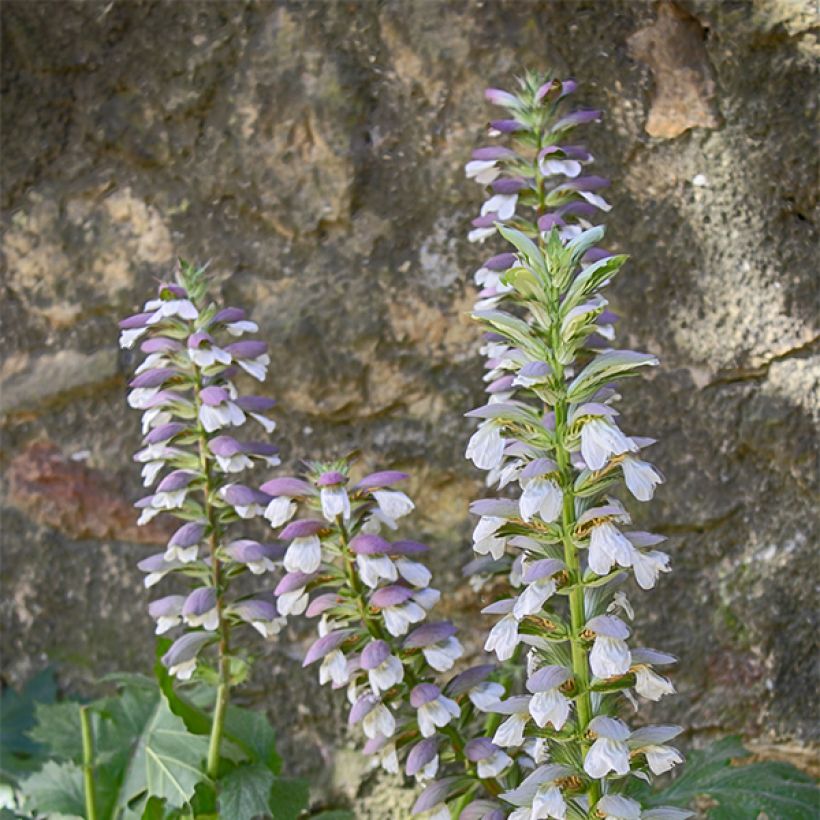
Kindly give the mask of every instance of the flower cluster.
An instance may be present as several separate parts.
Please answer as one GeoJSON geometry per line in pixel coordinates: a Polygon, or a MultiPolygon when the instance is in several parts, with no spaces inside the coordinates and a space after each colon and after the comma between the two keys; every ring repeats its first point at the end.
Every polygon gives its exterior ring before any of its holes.
{"type": "Polygon", "coordinates": [[[489,259],[475,274],[481,291],[473,316],[484,326],[488,403],[467,415],[481,419],[466,454],[503,495],[474,502],[471,509],[479,518],[473,535],[478,583],[492,575],[506,576],[508,593],[482,610],[497,618],[484,646],[502,661],[515,659],[521,645],[526,649],[526,694],[508,696],[494,709],[505,717],[491,740],[511,753],[529,743],[539,743],[536,771],[501,795],[516,820],[543,818],[681,818],[691,814],[677,809],[643,810],[625,791],[631,777],[645,778],[671,769],[683,759],[667,742],[680,731],[677,727],[647,727],[633,731],[614,715],[622,698],[637,707],[637,696],[655,701],[675,690],[668,679],[654,670],[676,659],[662,652],[628,646],[632,608],[621,586],[630,573],[641,588],[650,590],[669,567],[669,556],[655,548],[664,538],[629,528],[631,516],[614,494],[621,480],[635,500],[649,501],[663,476],[641,456],[653,440],[625,434],[618,424],[616,381],[658,362],[652,355],[610,348],[616,319],[601,291],[627,260],[598,247],[605,230],[591,223],[597,213],[610,207],[597,191],[609,183],[582,170],[593,159],[585,148],[569,141],[575,125],[600,118],[596,110],[558,114],[561,101],[576,88],[573,81],[546,80],[530,75],[523,80],[518,94],[488,89],[487,100],[506,109],[507,118],[491,123],[491,135],[510,135],[513,145],[477,149],[466,173],[491,190],[469,237],[481,242],[498,231],[513,247],[489,259]]]}
{"type": "Polygon", "coordinates": [[[187,681],[196,670],[200,651],[209,644],[219,644],[219,676],[227,686],[230,667],[228,635],[231,628],[246,624],[267,638],[279,632],[282,621],[270,592],[230,598],[226,595],[230,580],[247,571],[256,575],[267,573],[281,563],[282,551],[280,545],[227,536],[229,527],[269,498],[236,482],[235,475],[257,463],[278,465],[277,448],[265,441],[237,439],[238,429],[251,419],[267,434],[276,424],[265,415],[274,402],[262,396],[241,396],[233,381],[242,371],[263,382],[269,360],[264,342],[240,338],[259,329],[240,308],[221,308],[205,301],[203,271],[180,262],[175,282],[160,284],[157,298],[146,302],[142,312],[121,321],[120,345],[129,349],[138,344],[145,357],[129,386],[128,405],[142,412],[143,445],[133,458],[142,465],[143,484],[154,489],[137,503],[140,525],[165,512],[181,521],[164,550],[139,562],[148,589],[167,576],[186,576],[193,589],[184,594],[170,594],[152,601],[148,607],[159,634],[183,628],[161,660],[173,676],[187,681]]]}
{"type": "Polygon", "coordinates": [[[264,513],[287,546],[283,561],[287,571],[275,591],[280,613],[318,618],[318,638],[307,651],[304,665],[319,664],[319,681],[347,691],[350,725],[360,728],[366,740],[364,750],[375,757],[387,772],[404,772],[422,782],[454,770],[458,773],[433,782],[421,795],[415,809],[425,818],[450,818],[444,799],[456,794],[467,801],[480,791],[496,795],[503,789],[497,779],[513,762],[511,757],[483,731],[496,718],[491,713],[505,688],[491,679],[493,664],[480,665],[446,678],[464,651],[451,622],[427,618],[441,596],[421,558],[429,548],[414,540],[389,540],[382,534],[397,529],[397,522],[413,510],[413,501],[395,486],[408,477],[397,471],[375,472],[350,485],[348,462],[313,464],[304,478],[282,477],[263,484],[260,491],[274,498],[264,513]],[[441,793],[440,782],[449,784],[441,793]]]}

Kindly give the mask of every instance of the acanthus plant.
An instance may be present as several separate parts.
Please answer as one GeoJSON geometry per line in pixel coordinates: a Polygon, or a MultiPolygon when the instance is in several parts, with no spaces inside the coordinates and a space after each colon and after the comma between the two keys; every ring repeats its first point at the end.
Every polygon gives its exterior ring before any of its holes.
{"type": "Polygon", "coordinates": [[[585,172],[593,157],[569,136],[576,125],[600,119],[599,111],[579,110],[562,115],[558,111],[576,83],[527,75],[516,94],[488,88],[486,99],[508,112],[490,126],[491,136],[509,136],[511,143],[477,149],[466,173],[491,189],[469,238],[480,243],[497,232],[513,247],[488,259],[474,276],[481,290],[473,315],[484,328],[488,403],[467,415],[482,419],[466,454],[504,496],[476,501],[471,510],[480,517],[474,535],[478,581],[500,574],[508,578],[507,595],[483,610],[499,616],[484,646],[505,662],[525,662],[527,693],[508,697],[496,708],[507,717],[492,739],[511,754],[535,742],[534,771],[500,797],[514,807],[510,818],[683,818],[692,813],[676,808],[645,809],[626,793],[635,777],[647,780],[682,763],[682,756],[668,742],[682,730],[674,726],[649,726],[633,730],[617,715],[624,702],[637,708],[639,698],[655,701],[675,690],[669,680],[654,669],[674,662],[672,655],[627,644],[633,612],[622,586],[631,574],[642,589],[650,589],[669,568],[669,556],[656,548],[664,537],[629,529],[630,515],[615,494],[622,482],[637,501],[649,501],[663,477],[641,454],[653,440],[626,434],[618,425],[616,381],[659,363],[653,355],[611,348],[615,319],[602,292],[628,258],[599,248],[605,229],[592,225],[599,212],[611,209],[598,192],[609,181],[585,172]]]}
{"type": "Polygon", "coordinates": [[[428,619],[440,598],[430,571],[421,560],[428,546],[414,540],[385,538],[415,506],[408,496],[395,487],[409,476],[393,470],[372,473],[351,484],[351,463],[343,460],[332,464],[309,463],[304,476],[275,478],[261,486],[261,492],[274,497],[278,515],[267,516],[274,526],[285,525],[276,537],[287,544],[283,562],[287,571],[275,590],[278,610],[285,615],[318,618],[318,638],[307,651],[304,665],[319,664],[319,682],[345,691],[350,705],[348,723],[364,737],[364,751],[391,773],[403,772],[423,784],[435,778],[419,797],[413,810],[421,817],[436,820],[451,817],[446,801],[454,796],[459,809],[494,811],[497,805],[487,800],[505,789],[499,777],[513,761],[487,734],[498,719],[488,711],[504,692],[504,687],[491,679],[495,665],[481,664],[454,674],[454,666],[464,651],[451,621],[428,619]]]}
{"type": "Polygon", "coordinates": [[[237,639],[241,631],[253,631],[268,639],[277,634],[283,623],[269,586],[251,593],[235,584],[240,575],[263,576],[281,565],[281,545],[248,538],[238,527],[272,500],[237,481],[238,475],[255,464],[278,465],[277,447],[257,437],[271,433],[276,425],[266,414],[275,403],[265,396],[241,395],[234,382],[243,373],[264,382],[269,359],[264,342],[242,337],[259,329],[238,307],[219,308],[207,298],[204,270],[180,262],[175,281],[160,284],[157,298],[148,301],[140,313],[121,321],[120,345],[126,349],[137,345],[146,356],[129,385],[128,405],[142,411],[143,446],[133,458],[142,465],[143,484],[154,489],[137,503],[140,525],[165,512],[179,522],[164,550],[139,562],[148,589],[172,579],[185,583],[148,604],[158,635],[171,633],[173,641],[161,661],[171,675],[183,682],[195,675],[216,687],[205,773],[213,781],[220,775],[222,742],[231,687],[248,672],[237,639]],[[256,426],[256,436],[248,441],[243,435],[246,424],[256,426]],[[213,667],[205,660],[209,649],[215,650],[213,667]]]}

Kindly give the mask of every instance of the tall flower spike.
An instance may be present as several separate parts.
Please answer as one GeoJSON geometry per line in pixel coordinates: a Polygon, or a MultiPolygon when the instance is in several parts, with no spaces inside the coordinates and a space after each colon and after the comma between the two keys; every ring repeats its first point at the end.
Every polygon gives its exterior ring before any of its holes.
{"type": "Polygon", "coordinates": [[[350,705],[349,724],[365,737],[364,752],[373,755],[388,772],[403,771],[420,782],[431,781],[419,800],[419,811],[430,817],[447,810],[435,804],[471,798],[490,801],[505,788],[501,778],[515,761],[485,734],[489,711],[505,688],[489,679],[494,667],[487,665],[453,676],[454,666],[464,651],[451,622],[431,619],[430,612],[439,600],[439,592],[430,586],[433,577],[421,559],[428,548],[415,540],[388,540],[382,533],[394,530],[415,505],[398,487],[408,476],[396,471],[380,471],[351,483],[349,463],[343,461],[333,464],[311,464],[305,478],[277,478],[262,485],[261,492],[274,498],[265,514],[277,531],[276,539],[285,542],[285,567],[288,571],[276,588],[278,611],[318,618],[318,637],[305,654],[304,665],[318,664],[319,682],[346,689],[350,705]],[[279,509],[298,510],[298,517],[281,529],[279,509]]]}
{"type": "Polygon", "coordinates": [[[500,796],[513,818],[640,817],[640,805],[623,794],[631,776],[646,778],[681,763],[681,756],[666,742],[679,730],[653,726],[635,732],[613,716],[623,698],[635,703],[634,693],[654,701],[674,690],[669,680],[653,671],[653,666],[674,661],[669,655],[629,647],[630,628],[614,612],[632,612],[619,584],[631,575],[643,589],[651,588],[668,568],[668,555],[653,548],[661,538],[629,530],[630,515],[615,495],[620,485],[638,501],[650,501],[663,476],[637,453],[653,441],[624,433],[617,416],[615,382],[659,363],[653,355],[611,348],[616,320],[602,291],[627,260],[600,247],[605,229],[594,224],[598,215],[611,209],[601,193],[609,181],[587,172],[593,156],[569,136],[578,124],[600,120],[600,112],[584,109],[559,114],[564,99],[575,90],[575,83],[528,74],[516,94],[490,88],[486,99],[506,110],[505,118],[490,125],[490,135],[510,142],[476,149],[466,174],[487,188],[487,197],[468,237],[480,243],[499,233],[509,246],[489,258],[474,275],[480,291],[473,316],[484,328],[488,403],[466,415],[480,420],[467,448],[467,457],[488,473],[486,485],[519,490],[510,498],[485,498],[471,508],[480,517],[474,532],[474,550],[481,558],[470,567],[481,576],[506,575],[509,593],[482,610],[496,619],[485,646],[502,660],[515,663],[526,650],[528,695],[513,695],[490,707],[502,716],[491,741],[521,762],[528,753],[537,769],[500,796]]]}
{"type": "Polygon", "coordinates": [[[141,465],[145,487],[156,485],[154,492],[137,502],[142,524],[165,512],[183,521],[162,552],[139,562],[149,588],[168,576],[185,577],[190,589],[186,595],[168,595],[153,601],[148,608],[159,634],[181,629],[162,661],[173,676],[187,681],[203,662],[200,653],[208,645],[216,645],[218,687],[208,759],[208,774],[213,777],[217,771],[223,718],[229,697],[231,659],[237,650],[229,635],[241,626],[248,626],[268,638],[280,631],[282,620],[270,595],[232,602],[229,592],[230,580],[246,570],[259,575],[275,570],[283,555],[278,546],[245,539],[228,540],[228,531],[234,523],[269,504],[271,497],[234,483],[234,476],[259,463],[278,465],[277,448],[265,442],[237,440],[233,435],[250,417],[270,433],[275,424],[263,414],[273,403],[264,397],[241,397],[233,380],[241,370],[262,381],[268,360],[262,341],[234,341],[238,336],[258,329],[239,308],[221,308],[206,301],[203,272],[181,262],[175,282],[160,284],[158,298],[147,301],[142,312],[122,321],[120,343],[127,349],[138,343],[146,356],[130,384],[129,405],[143,411],[143,446],[134,457],[141,465]]]}

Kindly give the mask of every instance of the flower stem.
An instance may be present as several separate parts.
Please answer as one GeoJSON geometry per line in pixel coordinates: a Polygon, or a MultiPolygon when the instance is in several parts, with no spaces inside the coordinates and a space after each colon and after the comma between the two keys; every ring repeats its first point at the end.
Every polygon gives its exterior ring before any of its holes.
{"type": "Polygon", "coordinates": [[[96,820],[97,816],[96,808],[93,761],[94,757],[94,750],[93,737],[89,714],[90,706],[80,706],[80,714],[82,749],[82,767],[84,787],[84,797],[86,816],[86,820],[96,820]]]}

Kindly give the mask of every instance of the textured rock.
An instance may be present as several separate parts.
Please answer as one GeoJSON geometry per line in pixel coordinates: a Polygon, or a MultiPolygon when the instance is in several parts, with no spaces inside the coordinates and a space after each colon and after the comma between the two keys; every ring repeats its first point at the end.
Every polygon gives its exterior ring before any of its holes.
{"type": "MultiPolygon", "coordinates": [[[[654,456],[668,478],[654,505],[635,512],[641,524],[668,533],[676,569],[653,594],[636,596],[641,639],[680,654],[679,698],[660,704],[657,714],[691,727],[689,742],[740,730],[767,752],[795,758],[817,732],[812,696],[817,525],[818,293],[816,282],[816,98],[812,94],[817,18],[810,2],[681,0],[675,7],[634,0],[577,0],[407,3],[63,2],[55,15],[52,4],[10,0],[3,4],[3,251],[2,388],[5,474],[3,639],[4,676],[15,683],[52,658],[67,685],[87,688],[108,670],[148,668],[153,644],[136,560],[153,549],[134,528],[130,503],[143,493],[130,454],[139,442],[139,419],[123,402],[134,354],[116,352],[116,318],[136,308],[178,255],[210,262],[215,288],[231,303],[248,305],[273,349],[268,393],[279,401],[277,437],[287,463],[360,449],[365,467],[388,464],[411,470],[418,504],[414,535],[431,541],[447,604],[476,649],[479,602],[456,572],[469,555],[467,501],[482,492],[476,474],[462,457],[469,430],[462,417],[481,397],[478,334],[464,315],[471,303],[471,273],[486,254],[464,240],[481,195],[461,169],[490,115],[481,98],[485,84],[506,84],[522,66],[552,66],[580,80],[579,102],[606,110],[605,123],[586,133],[600,172],[613,178],[608,246],[633,256],[611,295],[624,344],[655,351],[664,364],[651,380],[627,385],[623,410],[627,431],[658,437],[654,456]]],[[[361,795],[361,816],[380,816],[383,785],[351,766],[337,701],[319,696],[313,671],[299,668],[306,634],[290,626],[260,660],[248,699],[271,709],[291,771],[308,774],[329,803],[361,795]]]]}

